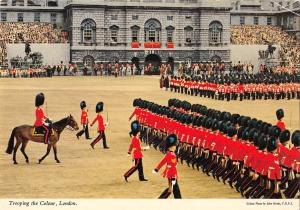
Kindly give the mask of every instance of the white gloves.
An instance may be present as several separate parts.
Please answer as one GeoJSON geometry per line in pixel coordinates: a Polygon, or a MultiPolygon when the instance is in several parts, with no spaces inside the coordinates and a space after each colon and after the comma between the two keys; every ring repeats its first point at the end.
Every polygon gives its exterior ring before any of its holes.
{"type": "Polygon", "coordinates": [[[154,169],[152,171],[153,174],[157,175],[158,172],[154,169]]]}

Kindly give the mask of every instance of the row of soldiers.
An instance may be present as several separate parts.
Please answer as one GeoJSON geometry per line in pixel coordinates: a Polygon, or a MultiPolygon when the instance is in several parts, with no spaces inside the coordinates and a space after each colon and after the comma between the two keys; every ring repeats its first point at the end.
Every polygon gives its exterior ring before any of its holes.
{"type": "Polygon", "coordinates": [[[190,78],[186,77],[180,77],[172,76],[168,83],[170,84],[165,87],[170,87],[170,91],[178,92],[178,93],[210,98],[220,100],[249,100],[262,99],[266,100],[271,99],[286,99],[290,100],[295,98],[300,99],[300,73],[295,73],[291,74],[287,73],[266,73],[262,72],[257,74],[219,74],[217,73],[205,74],[195,77],[190,78]]]}
{"type": "Polygon", "coordinates": [[[7,70],[0,70],[0,78],[21,78],[19,77],[25,78],[42,77],[47,77],[47,70],[44,68],[30,68],[26,69],[18,70],[14,68],[15,69],[7,70]]]}
{"type": "MultiPolygon", "coordinates": [[[[129,64],[131,63],[120,63],[116,62],[114,63],[110,63],[104,64],[102,61],[100,64],[96,63],[93,64],[92,70],[92,74],[95,76],[99,75],[101,76],[106,75],[111,76],[109,75],[114,75],[115,77],[120,76],[136,75],[140,75],[141,74],[141,70],[135,63],[129,64]]],[[[88,75],[88,70],[89,68],[87,64],[85,63],[83,67],[83,75],[88,75]]]]}
{"type": "Polygon", "coordinates": [[[199,104],[192,105],[188,102],[175,99],[170,99],[167,106],[163,106],[147,101],[140,99],[135,99],[133,103],[135,109],[133,114],[140,123],[142,127],[141,138],[146,144],[151,145],[162,152],[166,149],[165,137],[171,134],[175,134],[180,141],[176,153],[181,162],[185,161],[187,165],[202,171],[218,180],[222,179],[225,185],[226,180],[233,189],[234,188],[246,198],[281,198],[283,193],[287,198],[292,198],[299,197],[300,175],[300,131],[298,130],[291,135],[289,130],[287,130],[283,121],[284,111],[280,108],[276,113],[278,121],[276,126],[258,119],[208,108],[199,104]],[[291,138],[291,144],[288,142],[291,138]]]}

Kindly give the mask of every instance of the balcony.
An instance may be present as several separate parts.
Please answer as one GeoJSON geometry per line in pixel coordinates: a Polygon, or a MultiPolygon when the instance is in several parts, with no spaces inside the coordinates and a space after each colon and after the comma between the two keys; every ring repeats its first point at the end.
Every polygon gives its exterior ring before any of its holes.
{"type": "Polygon", "coordinates": [[[174,48],[174,43],[172,42],[167,42],[166,47],[169,48],[174,48]]]}
{"type": "Polygon", "coordinates": [[[139,48],[140,47],[140,43],[138,42],[132,42],[131,44],[131,48],[139,48]]]}
{"type": "Polygon", "coordinates": [[[144,48],[161,48],[161,43],[159,42],[145,42],[144,44],[144,48]]]}

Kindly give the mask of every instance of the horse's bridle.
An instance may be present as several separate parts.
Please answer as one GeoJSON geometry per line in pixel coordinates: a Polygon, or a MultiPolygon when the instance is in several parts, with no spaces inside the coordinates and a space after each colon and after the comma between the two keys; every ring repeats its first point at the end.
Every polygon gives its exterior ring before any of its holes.
{"type": "MultiPolygon", "coordinates": [[[[75,128],[71,127],[73,126],[67,125],[66,128],[67,129],[71,131],[75,131],[75,128]]],[[[74,121],[70,118],[72,117],[68,117],[68,124],[72,121],[70,120],[74,121]]]]}

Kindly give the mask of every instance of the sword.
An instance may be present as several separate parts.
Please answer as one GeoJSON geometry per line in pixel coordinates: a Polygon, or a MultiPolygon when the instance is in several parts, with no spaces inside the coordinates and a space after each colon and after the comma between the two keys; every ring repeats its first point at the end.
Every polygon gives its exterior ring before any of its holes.
{"type": "Polygon", "coordinates": [[[46,104],[46,114],[48,118],[48,112],[47,105],[47,101],[46,104]]]}
{"type": "Polygon", "coordinates": [[[292,129],[292,110],[290,113],[290,125],[289,129],[292,129]]]}
{"type": "Polygon", "coordinates": [[[107,113],[107,122],[106,120],[107,125],[109,125],[109,121],[108,112],[107,113]]]}

